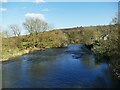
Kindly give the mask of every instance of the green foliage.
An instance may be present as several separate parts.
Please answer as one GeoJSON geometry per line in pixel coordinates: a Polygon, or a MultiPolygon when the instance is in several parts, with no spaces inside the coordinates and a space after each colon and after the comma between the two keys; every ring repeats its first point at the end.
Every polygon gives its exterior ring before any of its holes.
{"type": "Polygon", "coordinates": [[[118,26],[116,25],[109,25],[107,26],[94,26],[86,27],[74,28],[70,30],[55,30],[47,32],[43,32],[35,33],[29,35],[16,37],[8,38],[3,38],[3,42],[2,44],[3,48],[3,52],[8,52],[14,50],[15,48],[20,50],[24,49],[35,48],[46,48],[59,47],[63,47],[69,44],[73,44],[80,43],[86,44],[88,45],[93,44],[93,48],[91,49],[96,53],[100,53],[98,54],[110,56],[114,54],[119,53],[118,50],[120,50],[119,47],[118,42],[120,41],[118,35],[119,37],[118,26]]]}
{"type": "Polygon", "coordinates": [[[35,42],[36,42],[36,45],[35,46],[40,48],[44,48],[57,47],[61,47],[65,45],[63,44],[67,44],[67,38],[65,34],[61,31],[57,30],[59,31],[53,31],[40,33],[37,35],[36,36],[37,38],[35,42]]]}
{"type": "Polygon", "coordinates": [[[113,25],[108,27],[110,28],[110,29],[106,31],[101,31],[103,32],[102,37],[102,38],[95,41],[94,40],[93,47],[94,45],[93,50],[93,51],[102,54],[100,55],[111,56],[119,53],[118,50],[118,45],[119,41],[117,40],[119,40],[118,35],[119,37],[118,30],[118,26],[117,25],[113,25]],[[106,36],[105,34],[106,32],[106,36]]]}

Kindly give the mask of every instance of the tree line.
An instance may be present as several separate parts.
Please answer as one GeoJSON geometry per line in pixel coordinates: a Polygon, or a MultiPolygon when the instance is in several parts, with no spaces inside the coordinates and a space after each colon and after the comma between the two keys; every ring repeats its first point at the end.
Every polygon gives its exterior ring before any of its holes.
{"type": "MultiPolygon", "coordinates": [[[[110,62],[112,63],[114,67],[116,72],[118,73],[120,69],[120,47],[120,34],[119,27],[118,18],[117,15],[114,19],[113,17],[111,24],[109,25],[98,26],[78,27],[70,29],[64,29],[52,30],[51,26],[45,21],[43,21],[37,18],[27,18],[23,24],[24,29],[30,34],[26,35],[21,35],[21,30],[19,26],[15,24],[11,25],[8,27],[11,32],[3,31],[5,32],[0,32],[1,34],[0,35],[2,38],[2,58],[10,57],[16,53],[18,53],[23,50],[35,48],[43,49],[45,48],[62,47],[66,46],[69,44],[80,44],[80,43],[88,45],[93,45],[92,51],[102,56],[107,56],[110,58],[110,62]],[[14,37],[10,37],[10,33],[11,33],[15,36],[14,37]],[[45,32],[45,31],[49,29],[51,31],[45,32]]],[[[120,75],[119,73],[118,75],[120,75]]]]}

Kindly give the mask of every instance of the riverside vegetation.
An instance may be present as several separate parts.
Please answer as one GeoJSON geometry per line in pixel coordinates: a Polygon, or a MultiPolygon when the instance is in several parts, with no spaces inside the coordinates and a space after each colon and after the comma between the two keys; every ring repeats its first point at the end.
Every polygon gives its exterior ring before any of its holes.
{"type": "Polygon", "coordinates": [[[68,45],[69,44],[79,44],[81,43],[87,45],[91,45],[94,46],[90,49],[98,56],[96,56],[96,60],[98,61],[103,57],[108,57],[109,59],[109,61],[113,67],[113,71],[119,80],[120,78],[120,45],[119,47],[120,38],[119,34],[120,34],[119,28],[119,24],[108,25],[100,26],[96,26],[80,27],[64,29],[54,30],[50,31],[46,31],[44,30],[48,29],[48,23],[44,22],[43,21],[41,26],[40,23],[41,23],[37,18],[36,20],[32,19],[30,19],[25,22],[24,21],[23,25],[28,32],[29,30],[29,35],[20,35],[19,29],[18,27],[14,25],[11,29],[17,31],[14,37],[9,37],[5,32],[3,33],[7,36],[6,37],[2,37],[2,52],[1,60],[3,61],[7,60],[12,57],[18,56],[23,54],[28,53],[34,50],[43,50],[47,48],[60,47],[64,47],[68,45]],[[41,32],[39,31],[40,29],[44,31],[41,32]]]}

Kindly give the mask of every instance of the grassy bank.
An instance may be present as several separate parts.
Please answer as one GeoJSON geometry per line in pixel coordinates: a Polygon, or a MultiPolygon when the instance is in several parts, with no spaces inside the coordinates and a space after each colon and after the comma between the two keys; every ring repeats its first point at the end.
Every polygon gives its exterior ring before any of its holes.
{"type": "Polygon", "coordinates": [[[58,47],[62,47],[66,45],[67,45],[68,42],[67,37],[65,33],[62,32],[64,31],[56,30],[58,31],[43,32],[36,35],[30,35],[15,37],[7,38],[3,38],[2,41],[2,57],[1,61],[9,60],[9,58],[10,58],[23,55],[24,54],[28,53],[35,50],[43,50],[47,48],[58,47]]]}
{"type": "Polygon", "coordinates": [[[118,25],[107,25],[105,26],[97,26],[81,27],[64,29],[54,30],[46,32],[42,32],[35,34],[22,36],[16,37],[6,38],[2,38],[2,59],[0,59],[4,61],[7,60],[12,57],[20,56],[34,50],[40,50],[48,48],[59,47],[63,47],[69,44],[80,44],[93,45],[92,51],[93,51],[101,56],[106,56],[110,58],[110,62],[114,69],[113,69],[118,75],[116,76],[120,77],[120,73],[118,73],[120,69],[120,61],[119,57],[120,52],[120,48],[119,44],[120,40],[119,34],[118,25]]]}
{"type": "Polygon", "coordinates": [[[27,54],[35,50],[42,50],[44,49],[36,48],[30,48],[28,49],[23,50],[15,49],[14,50],[14,51],[5,52],[2,54],[2,58],[3,57],[0,61],[4,61],[2,62],[9,60],[13,58],[18,57],[22,55],[27,54]]]}
{"type": "Polygon", "coordinates": [[[67,29],[55,30],[47,32],[41,32],[37,34],[32,35],[18,36],[20,37],[3,38],[2,41],[2,60],[7,59],[14,56],[21,55],[25,53],[27,53],[33,49],[33,50],[36,49],[36,48],[41,50],[42,49],[56,47],[61,47],[65,46],[69,44],[77,44],[82,43],[88,45],[93,45],[93,49],[92,50],[96,53],[100,53],[98,54],[110,56],[113,54],[115,54],[120,53],[116,50],[118,50],[118,39],[117,26],[113,25],[112,26],[108,25],[106,26],[97,26],[83,27],[71,28],[67,29]]]}

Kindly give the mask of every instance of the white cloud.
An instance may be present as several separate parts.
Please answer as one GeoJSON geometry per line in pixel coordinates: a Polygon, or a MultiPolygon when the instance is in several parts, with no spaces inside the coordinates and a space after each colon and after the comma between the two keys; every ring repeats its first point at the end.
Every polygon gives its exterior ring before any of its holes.
{"type": "Polygon", "coordinates": [[[50,10],[48,8],[44,8],[44,9],[41,10],[44,11],[46,12],[50,10]]]}
{"type": "Polygon", "coordinates": [[[7,0],[0,0],[0,2],[7,2],[7,0]]]}
{"type": "Polygon", "coordinates": [[[0,8],[0,12],[7,11],[7,8],[0,8]]]}
{"type": "Polygon", "coordinates": [[[44,20],[45,21],[46,20],[43,14],[37,13],[28,13],[24,15],[26,16],[24,17],[36,18],[41,19],[39,20],[44,20]]]}
{"type": "Polygon", "coordinates": [[[45,2],[45,0],[35,0],[36,3],[41,3],[45,2]]]}

